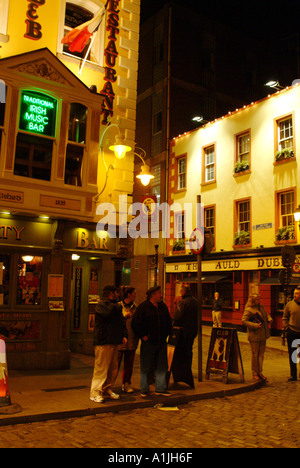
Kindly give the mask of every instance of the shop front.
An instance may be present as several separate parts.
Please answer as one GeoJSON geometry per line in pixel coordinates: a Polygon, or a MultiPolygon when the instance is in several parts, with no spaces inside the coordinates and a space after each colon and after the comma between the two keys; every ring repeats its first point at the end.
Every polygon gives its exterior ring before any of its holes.
{"type": "MultiPolygon", "coordinates": [[[[241,253],[231,252],[211,254],[201,262],[202,294],[202,311],[203,323],[212,324],[211,310],[214,292],[218,291],[223,301],[223,308],[222,319],[225,326],[232,326],[242,330],[242,316],[250,293],[260,293],[261,301],[266,310],[273,317],[272,330],[273,334],[279,334],[282,329],[282,318],[285,302],[292,297],[295,286],[300,283],[300,279],[295,273],[286,287],[280,282],[280,272],[284,269],[280,249],[259,249],[241,253]]],[[[198,279],[198,265],[196,257],[192,255],[185,255],[178,257],[165,257],[166,285],[166,301],[172,315],[174,314],[174,299],[179,293],[181,283],[188,283],[195,297],[197,297],[198,279]]],[[[296,263],[300,253],[296,247],[296,263]]]]}

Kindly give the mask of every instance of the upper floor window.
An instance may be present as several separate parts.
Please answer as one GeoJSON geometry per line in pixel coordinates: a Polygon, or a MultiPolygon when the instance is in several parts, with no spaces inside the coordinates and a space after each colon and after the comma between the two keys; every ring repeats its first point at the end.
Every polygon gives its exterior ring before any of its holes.
{"type": "Polygon", "coordinates": [[[295,224],[294,220],[295,202],[295,190],[293,189],[285,191],[281,192],[278,192],[276,198],[276,241],[280,241],[295,240],[295,224]]]}
{"type": "Polygon", "coordinates": [[[203,182],[206,183],[213,182],[216,180],[215,159],[215,145],[211,145],[211,146],[204,148],[204,160],[203,169],[204,167],[203,182]]]}
{"type": "Polygon", "coordinates": [[[243,245],[249,245],[251,241],[251,222],[250,199],[236,201],[235,206],[235,234],[234,245],[238,246],[243,245]]]}
{"type": "Polygon", "coordinates": [[[0,41],[7,42],[8,38],[7,33],[8,13],[9,4],[9,0],[0,0],[0,41]]]}
{"type": "Polygon", "coordinates": [[[250,165],[250,131],[248,131],[243,133],[236,136],[236,148],[235,169],[235,173],[239,173],[249,169],[250,165]]]}
{"type": "Polygon", "coordinates": [[[1,149],[2,130],[3,132],[4,124],[5,111],[6,101],[6,86],[3,80],[0,80],[0,147],[1,149]]]}
{"type": "Polygon", "coordinates": [[[187,173],[186,168],[186,156],[182,157],[179,157],[177,161],[177,171],[178,175],[177,180],[177,188],[178,190],[182,190],[186,189],[186,177],[187,173]]]}
{"type": "Polygon", "coordinates": [[[214,237],[215,240],[215,206],[208,206],[210,207],[205,207],[204,212],[204,218],[205,228],[206,228],[210,229],[211,233],[214,237]]]}
{"type": "Polygon", "coordinates": [[[90,62],[103,66],[105,32],[105,16],[95,34],[93,42],[91,37],[82,52],[70,51],[68,44],[61,44],[61,39],[71,30],[93,19],[104,6],[104,2],[97,0],[74,0],[69,2],[65,0],[61,0],[61,14],[60,37],[58,43],[58,52],[81,59],[86,57],[87,63],[90,62]]]}
{"type": "Polygon", "coordinates": [[[156,196],[157,204],[159,205],[161,201],[161,166],[162,165],[158,164],[156,165],[151,167],[151,172],[154,176],[154,177],[151,181],[151,194],[156,196]]]}
{"type": "Polygon", "coordinates": [[[70,107],[68,141],[66,153],[65,172],[65,183],[71,185],[82,186],[82,166],[84,153],[86,146],[86,131],[87,107],[79,103],[72,103],[70,107]]]}
{"type": "Polygon", "coordinates": [[[295,158],[294,147],[294,122],[293,115],[289,115],[285,117],[276,120],[275,127],[275,147],[276,151],[275,158],[275,162],[286,161],[295,158]]]}

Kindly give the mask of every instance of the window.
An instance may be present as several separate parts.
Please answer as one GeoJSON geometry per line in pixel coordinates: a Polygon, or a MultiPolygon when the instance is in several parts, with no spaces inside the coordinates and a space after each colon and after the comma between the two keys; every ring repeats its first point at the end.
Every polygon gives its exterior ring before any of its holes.
{"type": "Polygon", "coordinates": [[[17,137],[14,170],[14,174],[19,176],[50,181],[51,177],[52,156],[53,148],[53,140],[32,135],[19,133],[17,137]]]}
{"type": "Polygon", "coordinates": [[[153,135],[154,135],[161,132],[162,130],[162,113],[160,110],[159,112],[153,115],[153,135]]]}
{"type": "Polygon", "coordinates": [[[185,156],[177,159],[177,168],[178,176],[177,181],[178,179],[177,185],[177,189],[180,190],[186,189],[186,158],[185,156]]]}
{"type": "Polygon", "coordinates": [[[205,228],[211,229],[210,230],[211,232],[214,237],[215,237],[215,207],[206,207],[204,210],[205,228]]]}
{"type": "MultiPolygon", "coordinates": [[[[103,1],[97,0],[74,0],[70,2],[63,0],[61,2],[61,13],[60,38],[58,42],[58,51],[66,55],[81,59],[85,57],[91,43],[91,39],[90,39],[82,52],[73,52],[69,50],[69,46],[66,44],[61,44],[61,39],[72,29],[94,18],[104,5],[103,1]]],[[[87,57],[87,63],[90,62],[103,66],[105,32],[105,15],[96,34],[95,39],[92,44],[91,48],[87,57]]]]}
{"type": "Polygon", "coordinates": [[[17,284],[16,305],[41,305],[41,288],[42,266],[43,258],[36,256],[31,259],[27,259],[23,256],[20,255],[18,261],[18,271],[17,284]]]}
{"type": "Polygon", "coordinates": [[[0,80],[0,149],[1,147],[1,140],[4,127],[5,108],[6,102],[6,86],[4,81],[2,80],[0,80]]]}
{"type": "Polygon", "coordinates": [[[151,167],[151,173],[154,175],[154,179],[151,180],[151,194],[156,196],[157,201],[157,205],[160,205],[161,199],[161,166],[162,165],[158,164],[156,165],[151,167]]]}
{"type": "Polygon", "coordinates": [[[295,190],[294,189],[281,192],[277,193],[276,202],[276,241],[286,241],[295,239],[295,224],[294,220],[295,202],[295,190]]]}
{"type": "Polygon", "coordinates": [[[215,145],[213,145],[206,148],[204,148],[204,183],[214,182],[215,180],[215,145]]]}
{"type": "Polygon", "coordinates": [[[65,183],[69,185],[81,186],[82,184],[81,172],[86,140],[86,131],[87,109],[84,105],[77,103],[72,103],[70,107],[68,142],[66,153],[65,172],[65,183]]]}
{"type": "Polygon", "coordinates": [[[293,146],[293,124],[292,117],[289,117],[289,118],[282,120],[278,122],[278,150],[282,150],[292,148],[293,146]]]}
{"type": "Polygon", "coordinates": [[[250,165],[250,131],[248,131],[243,133],[236,136],[236,144],[235,173],[238,173],[249,169],[250,165]]]}
{"type": "Polygon", "coordinates": [[[9,255],[2,255],[1,253],[0,258],[0,306],[7,305],[9,302],[10,296],[10,276],[11,270],[10,272],[11,256],[9,255]]]}
{"type": "Polygon", "coordinates": [[[174,235],[176,239],[185,239],[184,213],[175,213],[175,231],[174,235]]]}
{"type": "Polygon", "coordinates": [[[295,157],[295,152],[294,129],[294,118],[293,114],[279,119],[275,120],[275,162],[287,162],[295,157]]]}
{"type": "Polygon", "coordinates": [[[0,0],[0,38],[3,42],[7,42],[8,41],[7,30],[8,16],[9,0],[0,0]]]}
{"type": "Polygon", "coordinates": [[[240,200],[235,203],[235,232],[234,245],[237,246],[249,245],[251,242],[251,205],[249,199],[243,199],[245,200],[240,200]]]}

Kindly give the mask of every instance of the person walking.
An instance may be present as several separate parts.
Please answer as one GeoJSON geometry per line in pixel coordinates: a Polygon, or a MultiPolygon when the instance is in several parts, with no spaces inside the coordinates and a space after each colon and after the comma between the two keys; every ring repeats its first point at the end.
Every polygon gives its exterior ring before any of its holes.
{"type": "Polygon", "coordinates": [[[116,379],[118,371],[118,348],[121,343],[126,344],[127,340],[127,332],[124,318],[122,312],[122,308],[118,301],[117,287],[113,286],[106,286],[103,290],[102,300],[100,300],[95,309],[94,346],[95,357],[94,370],[90,392],[90,399],[97,403],[103,403],[106,396],[112,399],[118,399],[121,397],[112,391],[112,386],[116,379]]]}
{"type": "Polygon", "coordinates": [[[220,297],[219,292],[215,291],[214,296],[212,307],[212,311],[213,327],[216,328],[216,327],[221,328],[222,326],[222,301],[220,297]]]}
{"type": "Polygon", "coordinates": [[[293,299],[286,304],[283,315],[283,330],[285,331],[287,339],[289,357],[290,369],[290,377],[288,381],[297,381],[297,362],[298,358],[297,351],[297,343],[293,340],[300,340],[300,286],[297,286],[294,291],[293,299]]]}
{"type": "Polygon", "coordinates": [[[132,320],[131,326],[136,336],[141,339],[140,360],[140,386],[141,396],[146,397],[149,393],[149,376],[154,370],[155,374],[155,395],[169,396],[170,394],[167,390],[167,374],[168,370],[167,349],[167,344],[166,340],[172,329],[172,323],[168,308],[162,299],[161,286],[156,286],[149,289],[146,294],[148,298],[138,306],[135,314],[132,320]]]}
{"type": "Polygon", "coordinates": [[[180,291],[181,299],[176,305],[175,308],[174,320],[173,325],[182,328],[183,334],[187,349],[190,362],[190,366],[192,364],[193,350],[193,344],[198,331],[198,301],[193,297],[189,286],[182,283],[180,291]]]}
{"type": "Polygon", "coordinates": [[[132,329],[131,325],[132,319],[135,313],[137,307],[135,303],[136,295],[136,291],[134,287],[123,287],[123,297],[121,302],[122,308],[122,312],[126,323],[126,327],[128,336],[127,343],[119,345],[118,354],[118,370],[120,370],[123,357],[124,361],[122,377],[122,391],[128,393],[132,393],[133,391],[131,384],[131,379],[133,371],[133,367],[135,356],[136,351],[138,344],[138,339],[135,335],[132,329]]]}
{"type": "Polygon", "coordinates": [[[253,379],[258,381],[260,380],[267,381],[266,377],[263,374],[263,363],[266,346],[266,341],[270,336],[270,332],[269,325],[272,321],[272,319],[261,304],[260,301],[261,296],[258,294],[251,294],[246,304],[242,320],[243,325],[247,326],[247,333],[251,348],[252,355],[251,356],[251,360],[253,379]]]}

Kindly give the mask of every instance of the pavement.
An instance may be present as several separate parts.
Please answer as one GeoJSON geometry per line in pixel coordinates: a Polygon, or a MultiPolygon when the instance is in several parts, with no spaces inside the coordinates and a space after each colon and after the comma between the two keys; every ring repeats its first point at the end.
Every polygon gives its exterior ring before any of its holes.
{"type": "MultiPolygon", "coordinates": [[[[211,333],[211,327],[206,326],[202,328],[202,377],[198,375],[198,343],[195,339],[193,365],[194,389],[184,383],[174,383],[172,373],[170,378],[169,389],[171,396],[167,397],[154,395],[154,387],[151,386],[151,394],[147,397],[141,397],[139,390],[139,348],[137,352],[134,367],[132,382],[134,393],[127,394],[121,392],[121,371],[119,374],[113,390],[122,397],[118,400],[107,399],[101,404],[92,402],[89,397],[90,386],[93,373],[94,357],[80,354],[72,354],[70,370],[39,370],[33,371],[23,370],[8,370],[8,379],[11,404],[0,408],[0,426],[29,423],[33,422],[78,417],[102,413],[125,411],[161,405],[167,410],[192,401],[206,399],[227,397],[238,394],[258,390],[265,383],[253,381],[251,370],[251,352],[246,333],[238,332],[238,339],[240,346],[244,371],[244,382],[242,382],[239,374],[229,373],[227,384],[220,375],[210,374],[209,380],[206,379],[206,366],[211,333]]],[[[281,337],[271,337],[267,342],[267,348],[264,363],[264,373],[270,381],[286,380],[289,376],[289,368],[287,346],[283,346],[281,337]]]]}

